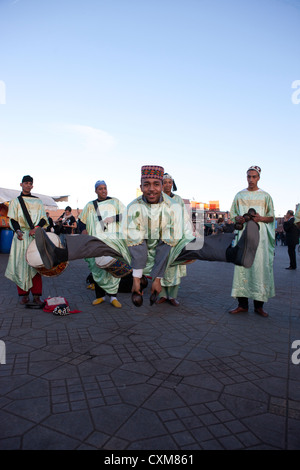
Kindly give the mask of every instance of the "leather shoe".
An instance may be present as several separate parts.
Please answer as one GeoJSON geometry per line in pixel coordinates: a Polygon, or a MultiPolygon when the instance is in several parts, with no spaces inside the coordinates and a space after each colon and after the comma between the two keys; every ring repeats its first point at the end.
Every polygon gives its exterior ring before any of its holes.
{"type": "Polygon", "coordinates": [[[41,227],[37,227],[35,234],[35,239],[37,248],[41,257],[43,264],[46,269],[51,269],[59,264],[68,260],[68,252],[66,248],[57,248],[47,235],[45,231],[41,227]]]}
{"type": "Polygon", "coordinates": [[[24,305],[29,303],[29,297],[27,296],[22,296],[22,298],[20,302],[21,305],[24,305]]]}
{"type": "Polygon", "coordinates": [[[165,302],[166,302],[167,298],[163,297],[159,298],[156,302],[156,304],[161,304],[165,302]]]}
{"type": "Polygon", "coordinates": [[[294,268],[290,266],[291,267],[284,268],[287,270],[296,270],[296,268],[294,268]]]}
{"type": "Polygon", "coordinates": [[[255,313],[256,313],[263,317],[267,317],[269,316],[267,312],[266,312],[260,307],[256,309],[255,308],[255,313]]]}
{"type": "Polygon", "coordinates": [[[112,305],[116,308],[121,308],[122,306],[122,304],[116,299],[115,299],[110,302],[111,304],[112,305]]]}
{"type": "Polygon", "coordinates": [[[38,296],[34,296],[33,301],[33,303],[41,306],[43,305],[44,307],[45,303],[46,302],[41,301],[40,297],[38,296]]]}
{"type": "Polygon", "coordinates": [[[176,307],[180,305],[180,304],[177,300],[173,298],[174,299],[169,299],[170,304],[176,307]]]}
{"type": "Polygon", "coordinates": [[[143,302],[143,296],[136,292],[132,292],[131,298],[133,303],[136,307],[138,307],[142,306],[143,302]]]}
{"type": "Polygon", "coordinates": [[[259,225],[251,219],[246,223],[246,226],[236,246],[234,247],[228,247],[226,251],[226,260],[236,265],[242,266],[246,268],[250,268],[254,261],[257,249],[259,242],[259,225]]]}
{"type": "Polygon", "coordinates": [[[155,290],[151,295],[150,298],[150,306],[152,306],[155,302],[156,304],[158,294],[155,290]]]}
{"type": "Polygon", "coordinates": [[[244,313],[248,312],[248,309],[243,308],[239,306],[233,310],[229,311],[230,314],[235,314],[244,313]]]}
{"type": "Polygon", "coordinates": [[[141,291],[145,289],[146,289],[146,288],[148,285],[148,280],[146,276],[144,275],[142,275],[142,277],[140,281],[140,287],[141,291]]]}
{"type": "Polygon", "coordinates": [[[92,305],[97,305],[103,303],[105,299],[103,298],[105,297],[99,297],[101,298],[96,298],[92,303],[92,305]]]}

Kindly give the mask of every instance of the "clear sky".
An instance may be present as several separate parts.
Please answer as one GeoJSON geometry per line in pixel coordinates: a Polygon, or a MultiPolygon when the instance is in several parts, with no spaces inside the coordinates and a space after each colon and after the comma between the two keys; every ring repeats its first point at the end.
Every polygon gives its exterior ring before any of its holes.
{"type": "MultiPolygon", "coordinates": [[[[1,187],[18,189],[23,174],[33,175],[35,192],[54,196],[68,194],[71,208],[82,207],[95,197],[94,184],[99,178],[106,181],[110,196],[118,197],[126,204],[135,198],[140,179],[140,167],[145,164],[161,165],[174,177],[180,197],[202,201],[219,200],[221,210],[228,210],[237,191],[246,187],[246,170],[252,164],[262,167],[260,187],[272,195],[277,217],[300,202],[299,178],[300,170],[300,0],[0,0],[0,123],[1,187]]],[[[66,202],[58,204],[63,209],[66,202]]]]}

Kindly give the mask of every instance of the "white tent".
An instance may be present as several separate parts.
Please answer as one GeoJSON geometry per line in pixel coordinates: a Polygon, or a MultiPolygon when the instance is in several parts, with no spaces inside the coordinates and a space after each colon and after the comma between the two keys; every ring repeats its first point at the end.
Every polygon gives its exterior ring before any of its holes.
{"type": "MultiPolygon", "coordinates": [[[[8,202],[13,199],[17,198],[20,194],[20,190],[15,190],[3,188],[0,188],[0,203],[8,202]]],[[[54,209],[58,208],[58,206],[54,199],[52,197],[35,193],[32,193],[32,195],[37,197],[41,199],[46,209],[54,209]]]]}

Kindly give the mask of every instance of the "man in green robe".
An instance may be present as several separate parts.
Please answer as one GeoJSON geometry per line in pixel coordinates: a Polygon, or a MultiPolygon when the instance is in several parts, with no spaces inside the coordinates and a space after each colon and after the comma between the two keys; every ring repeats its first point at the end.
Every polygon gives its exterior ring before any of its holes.
{"type": "Polygon", "coordinates": [[[67,245],[64,249],[55,247],[42,229],[38,231],[36,239],[37,247],[44,264],[47,269],[64,261],[89,257],[110,256],[124,261],[132,267],[132,292],[142,295],[142,275],[151,276],[152,280],[151,295],[158,295],[161,291],[161,280],[168,268],[194,260],[229,262],[250,268],[254,259],[259,239],[258,225],[251,219],[247,224],[243,234],[236,246],[232,248],[232,242],[236,234],[231,233],[221,233],[212,237],[195,237],[192,231],[191,222],[187,224],[183,215],[182,206],[174,201],[162,191],[162,183],[164,170],[161,166],[147,165],[141,168],[141,186],[142,195],[129,204],[123,216],[122,227],[119,237],[111,235],[101,239],[88,235],[72,236],[66,237],[67,245]]]}
{"type": "MultiPolygon", "coordinates": [[[[235,266],[232,289],[232,296],[238,299],[238,307],[230,311],[231,314],[236,314],[248,312],[248,298],[254,299],[254,311],[265,318],[269,315],[263,308],[265,302],[275,295],[273,268],[275,241],[275,222],[273,202],[269,194],[258,187],[258,183],[260,179],[261,169],[257,166],[251,166],[247,172],[248,187],[237,193],[233,201],[230,213],[232,219],[239,223],[245,223],[244,215],[247,214],[250,208],[255,209],[256,214],[252,219],[259,224],[260,230],[260,239],[253,265],[248,270],[241,266],[235,266]]],[[[242,237],[242,230],[240,234],[242,237]]]]}
{"type": "MultiPolygon", "coordinates": [[[[104,180],[98,180],[95,184],[95,191],[97,195],[97,199],[88,203],[84,208],[80,215],[79,219],[81,224],[82,234],[87,234],[103,240],[110,236],[117,237],[119,233],[122,214],[126,207],[116,198],[108,196],[107,186],[104,180]]],[[[122,306],[117,297],[120,279],[113,276],[108,272],[100,268],[97,262],[98,260],[94,258],[86,258],[95,283],[95,288],[96,298],[93,302],[93,306],[102,303],[106,297],[115,308],[121,308],[122,306]]]]}
{"type": "Polygon", "coordinates": [[[33,187],[33,178],[29,175],[25,175],[20,184],[22,191],[19,197],[10,201],[8,212],[9,222],[11,229],[15,232],[13,238],[7,267],[5,272],[5,276],[16,284],[18,293],[21,299],[20,303],[24,305],[29,303],[29,293],[32,292],[34,304],[41,305],[44,303],[39,299],[42,294],[42,278],[38,271],[29,265],[26,260],[26,252],[29,245],[34,239],[37,227],[47,227],[48,221],[43,203],[40,199],[32,195],[31,191],[33,187]],[[24,204],[24,210],[21,204],[24,204]]]}
{"type": "MultiPolygon", "coordinates": [[[[161,281],[162,290],[159,295],[159,298],[156,303],[159,304],[165,303],[167,301],[174,306],[179,306],[179,302],[177,299],[178,292],[181,280],[181,277],[185,277],[187,273],[186,265],[181,265],[173,266],[168,268],[165,272],[164,276],[161,281]]],[[[185,207],[185,205],[182,199],[179,195],[174,193],[173,191],[177,191],[177,187],[175,182],[172,176],[168,173],[164,173],[163,178],[163,192],[170,197],[177,203],[181,205],[184,216],[189,217],[188,213],[185,207]]]]}

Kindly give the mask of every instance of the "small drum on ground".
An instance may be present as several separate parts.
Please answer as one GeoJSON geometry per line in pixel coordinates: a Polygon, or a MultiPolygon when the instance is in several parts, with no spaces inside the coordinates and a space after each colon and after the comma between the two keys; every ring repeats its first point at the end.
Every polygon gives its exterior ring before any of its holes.
{"type": "MultiPolygon", "coordinates": [[[[57,276],[63,273],[69,263],[67,262],[63,262],[56,266],[50,269],[46,269],[44,266],[38,250],[37,248],[35,238],[29,245],[26,252],[26,260],[29,265],[35,269],[42,275],[48,277],[52,277],[57,276]]],[[[47,234],[51,241],[58,247],[62,247],[62,244],[60,240],[59,236],[51,232],[47,234]]]]}
{"type": "Polygon", "coordinates": [[[95,259],[96,265],[100,268],[105,270],[110,273],[113,277],[120,278],[124,277],[128,275],[132,272],[132,268],[126,263],[117,259],[107,256],[104,256],[100,257],[96,257],[95,259]]]}

